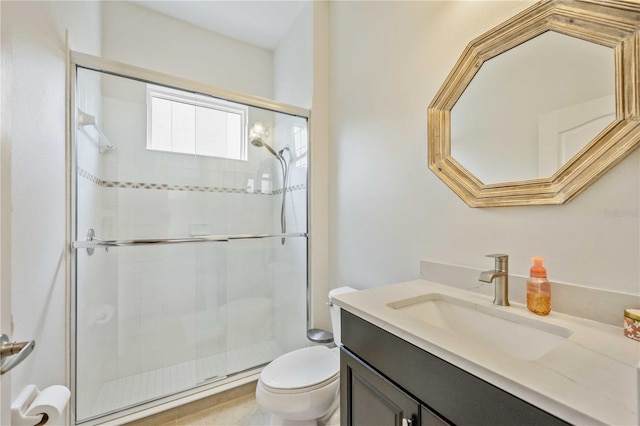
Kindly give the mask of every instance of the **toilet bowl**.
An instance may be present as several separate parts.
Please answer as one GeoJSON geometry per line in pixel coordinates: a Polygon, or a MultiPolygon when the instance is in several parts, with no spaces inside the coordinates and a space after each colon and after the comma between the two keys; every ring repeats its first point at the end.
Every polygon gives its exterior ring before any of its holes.
{"type": "Polygon", "coordinates": [[[332,325],[336,347],[330,349],[325,346],[312,346],[296,350],[278,357],[263,369],[256,388],[256,400],[261,407],[271,413],[271,426],[317,425],[319,421],[325,422],[329,417],[334,422],[336,418],[335,414],[339,405],[339,382],[340,308],[332,303],[332,296],[357,290],[349,287],[340,287],[329,292],[332,325]]]}

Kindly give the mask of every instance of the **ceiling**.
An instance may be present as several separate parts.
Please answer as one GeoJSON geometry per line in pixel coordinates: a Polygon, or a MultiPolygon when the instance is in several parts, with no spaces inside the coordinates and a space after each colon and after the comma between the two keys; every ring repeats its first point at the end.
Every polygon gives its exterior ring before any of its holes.
{"type": "Polygon", "coordinates": [[[281,40],[286,34],[309,0],[294,0],[282,1],[260,0],[218,0],[202,1],[180,0],[168,1],[142,0],[130,0],[135,4],[155,11],[243,42],[271,50],[275,49],[281,40]]]}

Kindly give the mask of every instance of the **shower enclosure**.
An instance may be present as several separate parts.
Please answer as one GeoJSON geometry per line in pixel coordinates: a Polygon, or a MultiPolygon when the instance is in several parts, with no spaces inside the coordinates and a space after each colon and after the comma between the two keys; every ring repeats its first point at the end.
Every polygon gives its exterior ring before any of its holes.
{"type": "Polygon", "coordinates": [[[294,107],[220,90],[73,52],[71,58],[70,225],[72,285],[72,367],[75,423],[92,424],[196,392],[248,378],[275,357],[306,345],[307,315],[307,189],[308,111],[294,107]],[[259,144],[254,133],[259,126],[261,131],[259,144]]]}

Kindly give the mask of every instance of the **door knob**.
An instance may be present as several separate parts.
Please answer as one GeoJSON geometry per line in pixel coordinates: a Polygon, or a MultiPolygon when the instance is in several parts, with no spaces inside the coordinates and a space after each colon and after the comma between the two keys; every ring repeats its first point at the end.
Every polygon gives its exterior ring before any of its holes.
{"type": "Polygon", "coordinates": [[[35,340],[31,340],[26,342],[11,342],[6,334],[2,334],[0,337],[0,375],[4,374],[22,362],[33,350],[35,346],[35,340]],[[14,357],[8,361],[7,357],[14,357]]]}

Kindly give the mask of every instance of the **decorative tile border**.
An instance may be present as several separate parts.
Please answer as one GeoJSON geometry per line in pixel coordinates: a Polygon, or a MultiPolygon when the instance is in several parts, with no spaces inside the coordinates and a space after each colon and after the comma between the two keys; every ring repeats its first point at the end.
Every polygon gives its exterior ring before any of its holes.
{"type": "MultiPolygon", "coordinates": [[[[301,184],[297,185],[291,186],[287,188],[287,192],[291,192],[299,190],[303,190],[306,189],[306,185],[304,184],[301,184]]],[[[282,189],[277,189],[273,191],[274,196],[283,192],[282,189]]]]}
{"type": "MultiPolygon", "coordinates": [[[[269,193],[264,193],[259,190],[249,192],[242,188],[210,187],[190,185],[177,185],[169,184],[147,183],[131,182],[109,181],[102,180],[82,168],[78,168],[78,176],[82,177],[99,186],[109,188],[144,189],[169,190],[176,191],[202,192],[235,193],[261,195],[276,195],[282,193],[282,188],[269,193]]],[[[299,184],[287,188],[287,192],[307,189],[305,184],[299,184]]]]}
{"type": "Polygon", "coordinates": [[[81,168],[78,168],[78,175],[84,178],[97,185],[102,186],[103,181],[98,178],[87,171],[81,168]]]}

